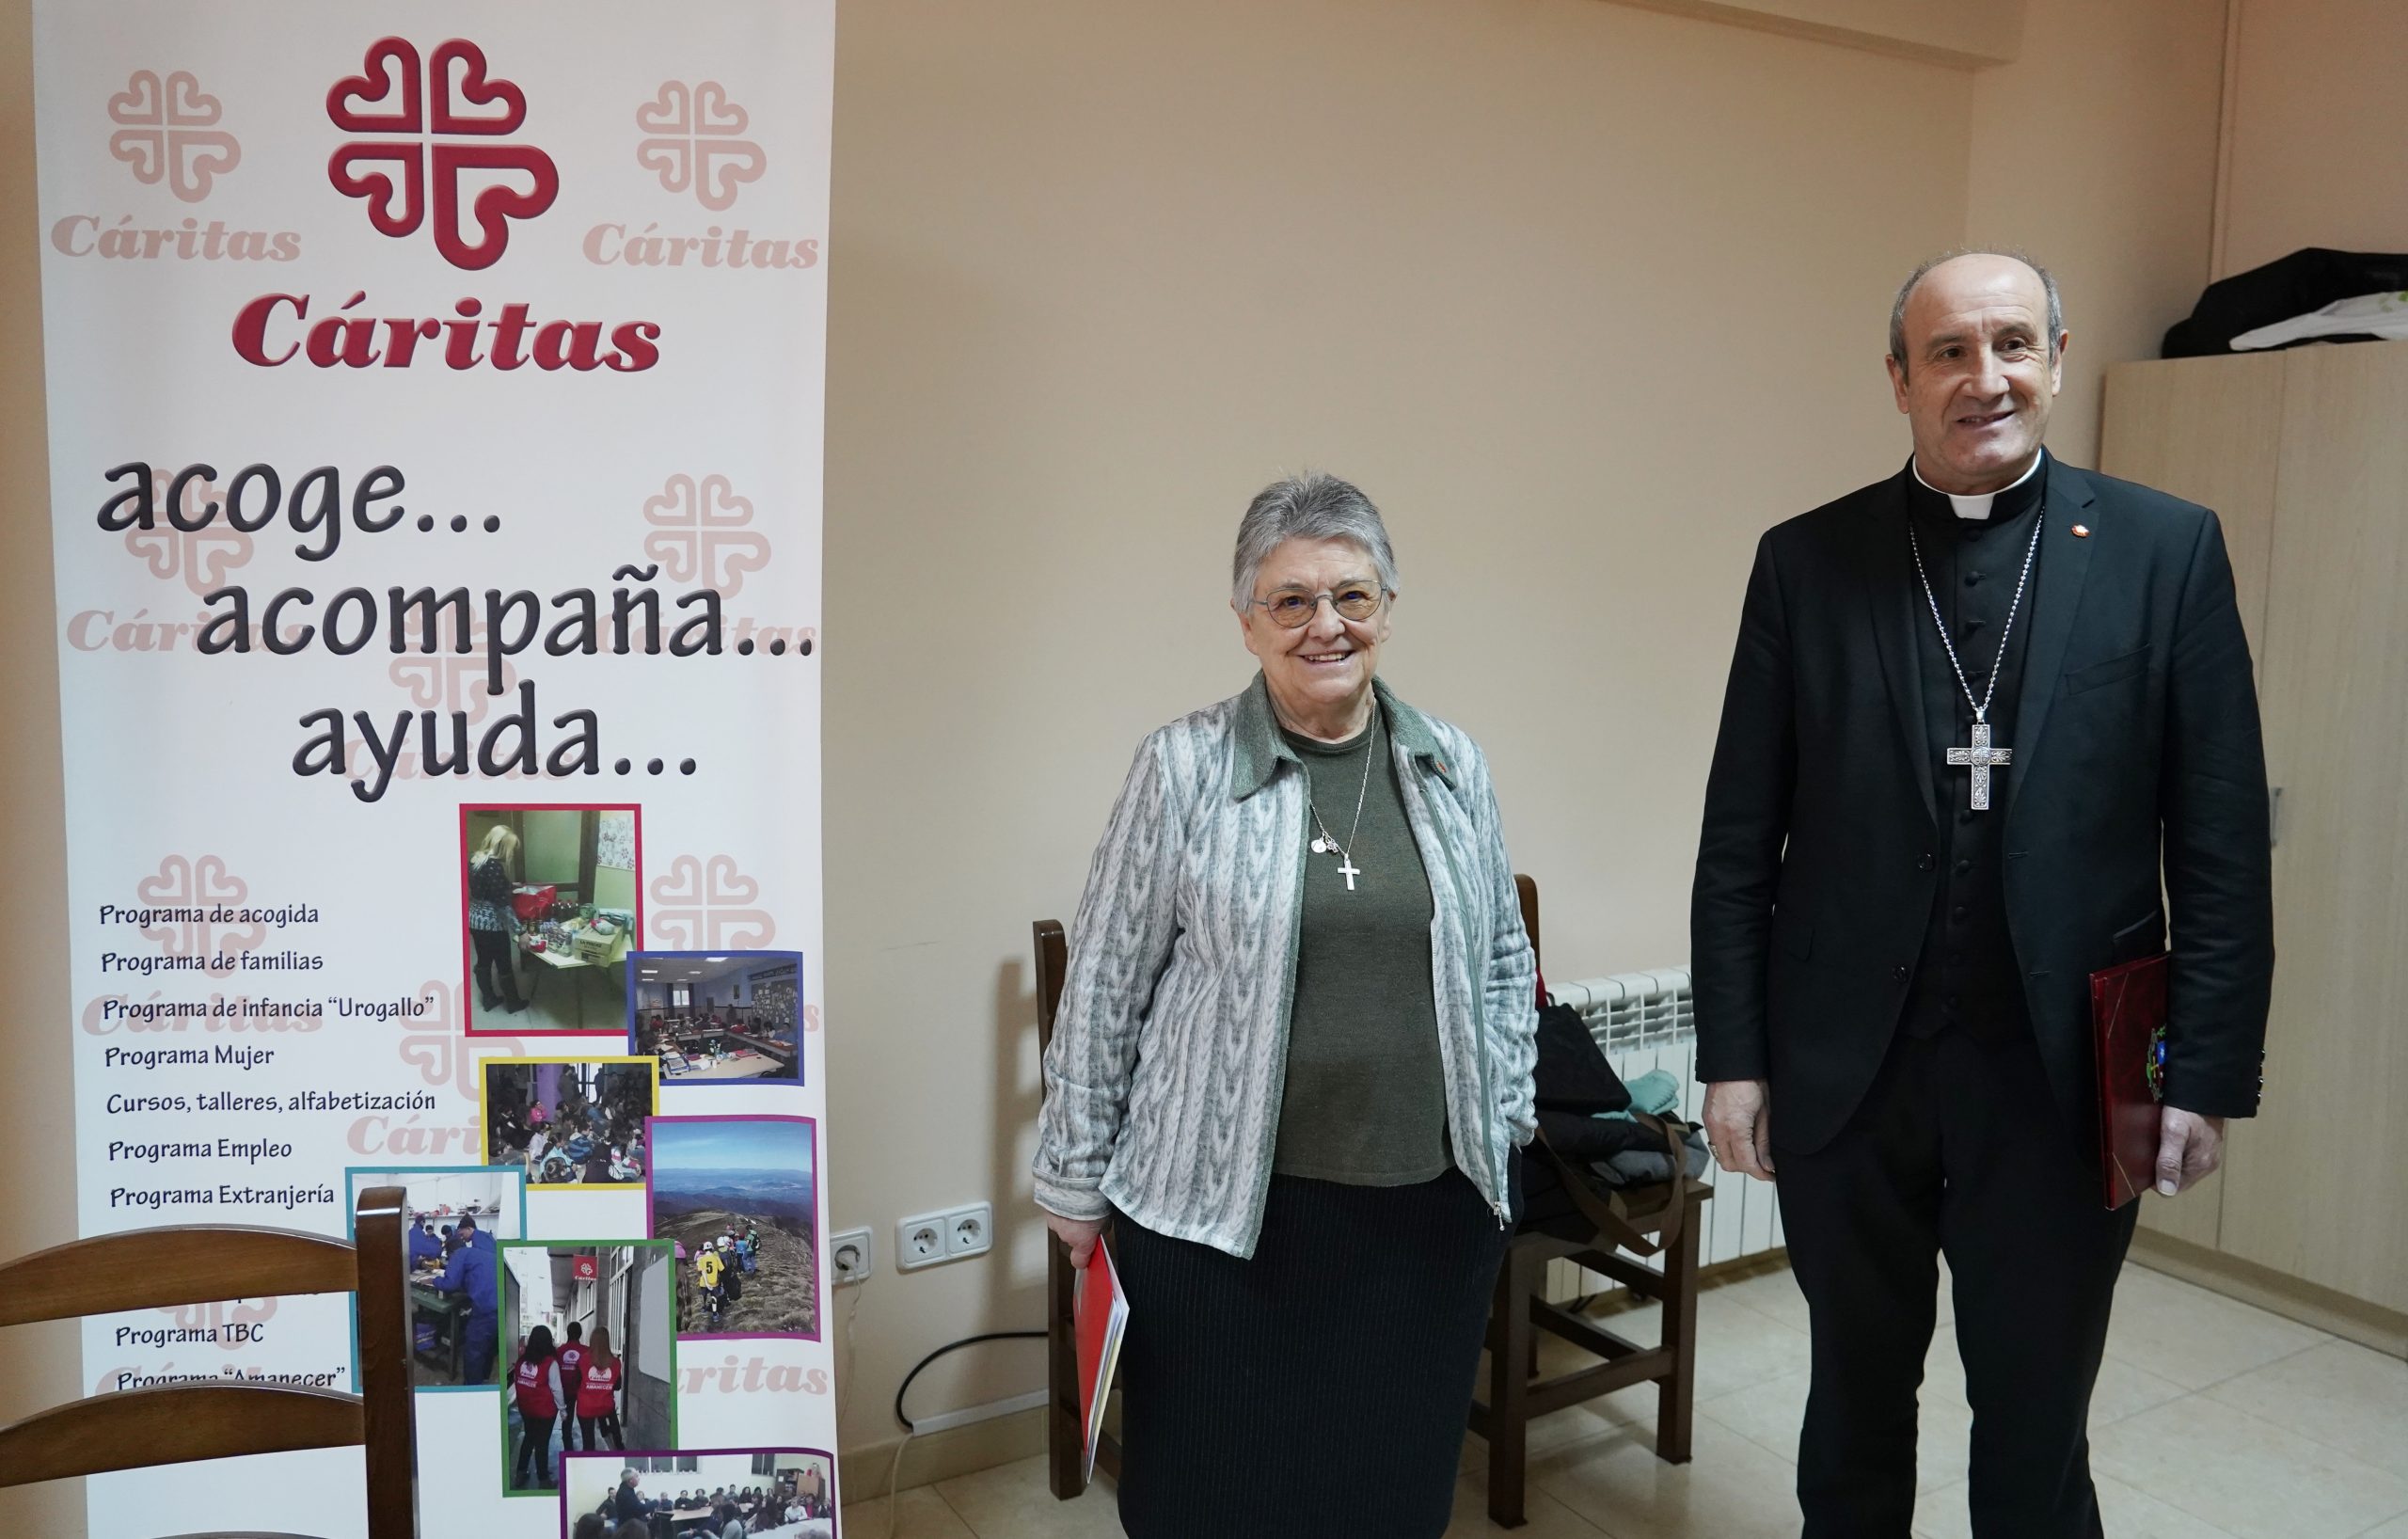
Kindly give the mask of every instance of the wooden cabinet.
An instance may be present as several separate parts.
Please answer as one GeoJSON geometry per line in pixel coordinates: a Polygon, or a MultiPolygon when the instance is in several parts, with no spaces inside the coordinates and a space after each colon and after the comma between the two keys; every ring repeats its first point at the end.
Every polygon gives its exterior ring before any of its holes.
{"type": "Polygon", "coordinates": [[[2280,354],[2129,364],[2109,371],[2101,460],[2104,470],[2215,507],[2224,522],[2257,666],[2272,783],[2280,789],[2273,867],[2277,961],[2261,1115],[2231,1125],[2226,1166],[2215,1186],[2145,1209],[2144,1229],[2177,1243],[2159,1250],[2205,1261],[2199,1277],[2281,1308],[2288,1298],[2328,1327],[2357,1319],[2351,1334],[2398,1351],[2408,1338],[2408,884],[2400,874],[2408,858],[2408,341],[2304,348],[2280,354]]]}

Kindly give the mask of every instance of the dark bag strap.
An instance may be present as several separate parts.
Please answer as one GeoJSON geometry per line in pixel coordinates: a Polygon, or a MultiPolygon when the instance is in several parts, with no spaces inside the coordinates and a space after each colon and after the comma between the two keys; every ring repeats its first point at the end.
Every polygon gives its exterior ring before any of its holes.
{"type": "Polygon", "coordinates": [[[1675,1119],[1634,1111],[1628,1115],[1664,1138],[1671,1170],[1671,1200],[1657,1236],[1651,1237],[1636,1228],[1621,1191],[1597,1192],[1585,1172],[1558,1152],[1541,1129],[1536,1144],[1555,1168],[1561,1182],[1578,1211],[1596,1230],[1601,1239],[1641,1257],[1653,1256],[1677,1242],[1687,1210],[1687,1154],[1681,1138],[1687,1125],[1675,1119]]]}

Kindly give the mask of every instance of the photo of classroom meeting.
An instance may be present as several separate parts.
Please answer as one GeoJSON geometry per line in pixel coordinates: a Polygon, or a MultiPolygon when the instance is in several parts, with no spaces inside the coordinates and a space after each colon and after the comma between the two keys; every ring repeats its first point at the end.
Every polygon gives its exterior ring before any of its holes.
{"type": "Polygon", "coordinates": [[[499,1287],[498,1244],[524,1238],[523,1171],[491,1167],[457,1167],[445,1169],[350,1169],[347,1212],[363,1191],[379,1186],[401,1186],[405,1192],[404,1247],[409,1269],[407,1295],[412,1385],[419,1389],[490,1388],[499,1344],[499,1287]]]}
{"type": "Polygon", "coordinates": [[[463,951],[469,987],[471,1033],[624,1032],[626,1002],[624,962],[640,927],[640,813],[632,806],[467,806],[462,809],[463,951]]]}
{"type": "Polygon", "coordinates": [[[569,1452],[674,1447],[674,1343],[671,1328],[675,1273],[668,1245],[662,1243],[537,1241],[500,1245],[506,1354],[499,1370],[504,1495],[548,1494],[559,1487],[561,1455],[569,1452]]]}
{"type": "Polygon", "coordinates": [[[623,1186],[642,1181],[645,1169],[644,1121],[657,1107],[656,1066],[650,1059],[614,1057],[594,1059],[489,1059],[483,1066],[483,1119],[488,1165],[520,1166],[530,1187],[623,1186]]]}
{"type": "Polygon", "coordinates": [[[629,957],[630,1052],[657,1059],[663,1083],[679,1085],[725,1083],[800,1085],[801,954],[756,951],[733,953],[637,952],[629,957]]]}
{"type": "Polygon", "coordinates": [[[650,1233],[673,1243],[681,1272],[679,1334],[692,1336],[797,1336],[816,1340],[819,1334],[815,1122],[800,1117],[743,1116],[652,1119],[651,1122],[650,1233]]]}
{"type": "Polygon", "coordinates": [[[675,1539],[686,1534],[721,1539],[733,1523],[743,1535],[776,1539],[833,1539],[835,1520],[834,1470],[831,1455],[812,1450],[752,1450],[642,1453],[581,1452],[568,1456],[562,1485],[563,1527],[566,1539],[614,1539],[631,1520],[653,1539],[675,1539]]]}

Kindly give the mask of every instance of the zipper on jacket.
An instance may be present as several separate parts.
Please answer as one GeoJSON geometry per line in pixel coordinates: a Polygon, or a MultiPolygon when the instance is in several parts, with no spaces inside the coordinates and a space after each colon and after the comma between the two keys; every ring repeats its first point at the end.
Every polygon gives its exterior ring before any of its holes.
{"type": "MultiPolygon", "coordinates": [[[[1300,837],[1297,842],[1290,945],[1287,954],[1275,1043],[1273,1092],[1265,1110],[1266,1131],[1251,1213],[1246,1255],[1250,1259],[1259,1241],[1267,1207],[1267,1198],[1275,1155],[1276,1141],[1283,1103],[1295,976],[1300,948],[1309,840],[1300,837]]],[[[1300,801],[1294,820],[1300,833],[1306,833],[1306,808],[1300,801]]]]}
{"type": "MultiPolygon", "coordinates": [[[[1493,1119],[1493,1093],[1487,1061],[1484,976],[1473,978],[1470,992],[1473,1029],[1471,1045],[1479,1074],[1483,1157],[1497,1161],[1493,1119]]],[[[1469,893],[1464,884],[1452,840],[1440,839],[1464,930],[1466,969],[1470,968],[1473,927],[1470,921],[1469,893]]],[[[1510,1226],[1510,1149],[1504,1159],[1494,1164],[1491,1171],[1496,1192],[1488,1203],[1501,1232],[1510,1226]]],[[[1421,792],[1426,803],[1431,796],[1425,785],[1421,792]]]]}

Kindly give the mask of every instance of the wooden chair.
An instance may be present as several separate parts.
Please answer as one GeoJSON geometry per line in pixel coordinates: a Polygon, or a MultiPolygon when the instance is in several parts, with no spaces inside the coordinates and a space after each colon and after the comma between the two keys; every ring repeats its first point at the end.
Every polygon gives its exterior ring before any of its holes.
{"type": "Polygon", "coordinates": [[[268,1228],[185,1226],[134,1230],[75,1241],[0,1264],[0,1325],[251,1297],[356,1293],[361,1395],[229,1379],[91,1395],[0,1427],[0,1487],[189,1461],[364,1444],[369,1539],[415,1539],[415,1445],[404,1251],[404,1192],[396,1186],[365,1189],[356,1204],[356,1242],[268,1228]]]}
{"type": "MultiPolygon", "coordinates": [[[[1634,1196],[1626,1218],[1640,1234],[1662,1237],[1660,1269],[1621,1254],[1577,1214],[1517,1230],[1500,1270],[1489,1328],[1489,1393],[1471,1406],[1470,1428],[1488,1442],[1488,1512],[1493,1523],[1509,1528],[1524,1524],[1528,1426],[1532,1420],[1608,1393],[1650,1382],[1657,1384],[1656,1452],[1666,1463],[1687,1463],[1691,1455],[1699,1248],[1703,1204],[1712,1191],[1703,1181],[1689,1180],[1634,1196]],[[1663,1316],[1659,1345],[1645,1348],[1545,1298],[1547,1263],[1563,1258],[1623,1283],[1640,1298],[1661,1301],[1663,1316]],[[1545,1379],[1540,1374],[1536,1332],[1544,1330],[1601,1359],[1594,1365],[1545,1379]]],[[[1523,915],[1535,955],[1540,940],[1538,896],[1532,878],[1516,876],[1523,915]]]]}
{"type": "MultiPolygon", "coordinates": [[[[1057,1239],[1048,1235],[1047,1348],[1048,1389],[1047,1438],[1049,1488],[1058,1499],[1076,1499],[1085,1490],[1085,1432],[1073,1325],[1076,1276],[1068,1248],[1057,1239]]],[[[1033,925],[1036,991],[1038,1002],[1040,1057],[1050,1045],[1067,970],[1067,943],[1064,926],[1057,920],[1039,920],[1033,925]]],[[[1096,1468],[1117,1481],[1121,1466],[1118,1439],[1106,1432],[1098,1448],[1096,1468]]]]}
{"type": "MultiPolygon", "coordinates": [[[[1627,1218],[1642,1234],[1670,1235],[1660,1270],[1612,1252],[1578,1216],[1516,1231],[1499,1274],[1490,1325],[1491,1382],[1489,1400],[1472,1405],[1469,1428],[1489,1441],[1489,1512],[1502,1527],[1520,1526],[1523,1518],[1528,1423],[1536,1417],[1638,1384],[1658,1383],[1657,1452],[1667,1462],[1683,1463],[1690,1458],[1695,1357],[1695,1316],[1701,1208],[1711,1188],[1692,1179],[1631,1205],[1627,1218]],[[1646,1349],[1545,1299],[1547,1261],[1567,1257],[1665,1305],[1661,1344],[1646,1349]],[[1539,1375],[1535,1330],[1546,1330],[1604,1359],[1598,1365],[1546,1380],[1539,1375]]],[[[1049,1239],[1047,1440],[1050,1487],[1056,1499],[1072,1499],[1084,1490],[1084,1441],[1073,1325],[1075,1274],[1063,1245],[1049,1239]]],[[[1040,1051],[1050,1045],[1068,964],[1065,928],[1057,920],[1040,920],[1033,928],[1040,1051]]],[[[1539,944],[1538,898],[1533,879],[1516,876],[1517,890],[1534,954],[1539,944]]],[[[1098,1450],[1097,1468],[1118,1479],[1122,1450],[1108,1434],[1098,1450]]]]}

